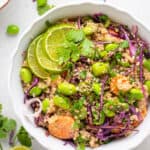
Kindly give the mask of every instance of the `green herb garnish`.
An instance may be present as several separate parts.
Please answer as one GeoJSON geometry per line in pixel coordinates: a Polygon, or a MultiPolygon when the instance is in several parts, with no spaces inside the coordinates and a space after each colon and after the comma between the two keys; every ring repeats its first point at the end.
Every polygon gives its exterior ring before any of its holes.
{"type": "Polygon", "coordinates": [[[31,147],[32,143],[31,138],[27,132],[24,128],[25,127],[20,127],[19,132],[17,134],[17,138],[20,143],[25,146],[30,147],[31,147]]]}
{"type": "Polygon", "coordinates": [[[85,35],[83,31],[81,30],[77,30],[73,29],[69,31],[66,36],[67,36],[67,40],[75,43],[81,42],[85,37],[85,35]]]}
{"type": "Polygon", "coordinates": [[[81,44],[80,46],[81,48],[81,55],[89,57],[93,57],[95,52],[94,51],[94,45],[92,41],[86,38],[81,44]]]}

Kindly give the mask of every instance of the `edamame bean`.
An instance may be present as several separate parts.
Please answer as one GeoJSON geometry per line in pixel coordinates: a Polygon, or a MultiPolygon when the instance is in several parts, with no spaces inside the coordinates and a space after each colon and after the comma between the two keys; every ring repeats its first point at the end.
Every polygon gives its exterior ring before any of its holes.
{"type": "Polygon", "coordinates": [[[150,73],[150,59],[145,59],[143,63],[143,65],[150,73]]]}
{"type": "Polygon", "coordinates": [[[60,83],[58,86],[58,91],[62,94],[69,96],[75,94],[77,91],[76,87],[74,87],[76,86],[67,82],[62,82],[64,83],[60,83]]]}
{"type": "Polygon", "coordinates": [[[93,83],[92,88],[94,92],[96,95],[100,95],[101,91],[101,87],[100,83],[93,83]]]}
{"type": "Polygon", "coordinates": [[[109,54],[108,53],[106,50],[103,50],[99,51],[99,54],[101,58],[105,57],[109,54]]]}
{"type": "Polygon", "coordinates": [[[55,96],[53,99],[54,104],[59,107],[63,109],[69,109],[70,107],[70,101],[67,97],[55,96]]]}
{"type": "Polygon", "coordinates": [[[108,52],[116,50],[119,46],[119,44],[115,43],[110,43],[112,44],[108,44],[105,46],[105,50],[108,52]]]}
{"type": "Polygon", "coordinates": [[[47,4],[47,0],[37,0],[37,3],[38,7],[41,7],[46,5],[47,4]]]}
{"type": "Polygon", "coordinates": [[[114,117],[115,115],[115,111],[113,110],[114,108],[113,109],[114,105],[113,107],[112,103],[108,102],[109,103],[104,104],[103,110],[106,116],[109,117],[114,117]]]}
{"type": "Polygon", "coordinates": [[[97,27],[94,25],[96,24],[89,23],[91,24],[87,24],[84,28],[83,26],[83,31],[85,34],[86,35],[90,35],[94,33],[95,31],[96,33],[97,27]]]}
{"type": "Polygon", "coordinates": [[[99,118],[97,119],[94,118],[93,123],[96,125],[102,125],[104,123],[105,119],[105,114],[102,110],[100,113],[101,114],[96,114],[96,118],[99,118]]]}
{"type": "Polygon", "coordinates": [[[79,119],[82,120],[86,118],[87,116],[87,109],[84,107],[83,106],[80,110],[78,115],[76,116],[79,116],[79,119]]]}
{"type": "Polygon", "coordinates": [[[31,97],[32,96],[35,97],[41,95],[42,91],[42,89],[37,86],[36,86],[32,88],[29,93],[31,97]]]}
{"type": "Polygon", "coordinates": [[[92,71],[95,76],[99,76],[104,74],[108,72],[109,70],[109,64],[108,63],[96,62],[96,63],[92,65],[92,71]]]}
{"type": "Polygon", "coordinates": [[[15,35],[19,33],[19,27],[16,25],[12,25],[14,24],[10,25],[7,27],[7,34],[11,35],[15,35]]]}
{"type": "Polygon", "coordinates": [[[148,92],[150,95],[150,80],[149,80],[145,82],[146,87],[147,85],[148,92]]]}
{"type": "Polygon", "coordinates": [[[143,94],[141,90],[136,88],[132,88],[129,93],[129,99],[132,100],[141,100],[143,98],[143,94]]]}
{"type": "Polygon", "coordinates": [[[129,105],[126,103],[119,103],[120,107],[121,107],[121,111],[124,110],[124,111],[128,111],[129,109],[129,105]]]}
{"type": "Polygon", "coordinates": [[[42,102],[42,110],[45,114],[46,113],[48,109],[50,104],[50,100],[47,98],[45,98],[42,102]]]}
{"type": "Polygon", "coordinates": [[[31,71],[27,68],[21,68],[20,73],[21,80],[25,83],[30,83],[32,80],[32,75],[31,71]]]}

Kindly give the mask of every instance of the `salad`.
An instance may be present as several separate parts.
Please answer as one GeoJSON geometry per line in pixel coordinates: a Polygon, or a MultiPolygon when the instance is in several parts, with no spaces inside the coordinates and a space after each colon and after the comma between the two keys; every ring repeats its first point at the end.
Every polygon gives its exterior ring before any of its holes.
{"type": "Polygon", "coordinates": [[[46,135],[51,135],[73,145],[82,150],[87,146],[91,147],[95,147],[129,135],[133,132],[137,131],[135,128],[143,121],[146,116],[148,107],[148,100],[150,93],[150,53],[149,44],[138,35],[138,26],[133,26],[131,30],[127,26],[113,21],[105,14],[99,13],[92,16],[87,16],[61,19],[53,24],[49,24],[48,29],[32,40],[24,54],[24,60],[21,68],[20,69],[20,76],[24,94],[24,103],[32,108],[34,120],[36,125],[43,128],[46,132],[46,135]]]}

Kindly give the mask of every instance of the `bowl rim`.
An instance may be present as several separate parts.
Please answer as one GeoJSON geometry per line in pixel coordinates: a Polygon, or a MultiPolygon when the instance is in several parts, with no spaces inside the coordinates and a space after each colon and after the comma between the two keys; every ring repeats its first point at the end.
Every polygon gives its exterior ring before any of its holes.
{"type": "Polygon", "coordinates": [[[0,10],[7,6],[10,1],[11,0],[7,0],[6,4],[5,2],[1,7],[0,5],[0,10]]]}
{"type": "MultiPolygon", "coordinates": [[[[13,69],[14,59],[12,59],[16,56],[18,49],[19,45],[24,37],[28,34],[29,31],[33,28],[34,24],[35,24],[44,18],[49,15],[54,11],[61,9],[59,8],[67,7],[83,5],[92,5],[107,6],[111,8],[115,9],[120,12],[125,14],[126,15],[130,16],[131,18],[132,19],[139,23],[141,26],[149,31],[150,31],[150,29],[142,20],[138,18],[133,14],[132,13],[127,11],[127,10],[117,6],[113,4],[100,1],[100,2],[93,1],[86,0],[88,1],[76,2],[72,2],[68,4],[63,4],[55,7],[47,12],[42,16],[39,17],[32,22],[24,31],[19,38],[18,42],[17,43],[15,48],[14,49],[10,58],[11,62],[10,67],[8,74],[8,91],[10,95],[11,100],[12,102],[13,97],[13,93],[11,89],[10,82],[11,84],[11,75],[13,71],[13,69]]],[[[150,134],[150,130],[149,128],[149,132],[143,136],[143,138],[138,141],[138,142],[131,145],[126,145],[126,149],[130,150],[135,148],[143,142],[145,138],[147,138],[150,134]]],[[[34,134],[29,132],[29,131],[30,130],[25,127],[27,131],[28,131],[31,136],[33,136],[36,141],[42,146],[47,149],[49,149],[35,136],[34,135],[34,134]]],[[[15,111],[15,106],[13,102],[13,109],[15,113],[17,118],[21,121],[22,125],[24,125],[24,124],[19,114],[18,116],[16,109],[15,111]]],[[[49,150],[52,150],[50,147],[49,150]]]]}

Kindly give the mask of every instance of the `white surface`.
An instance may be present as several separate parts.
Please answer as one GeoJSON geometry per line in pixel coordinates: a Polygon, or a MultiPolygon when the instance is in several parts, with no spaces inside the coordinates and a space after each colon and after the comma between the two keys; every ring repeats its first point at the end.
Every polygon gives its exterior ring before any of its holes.
{"type": "MultiPolygon", "coordinates": [[[[16,46],[16,42],[18,41],[19,37],[24,29],[28,27],[34,19],[38,17],[36,10],[35,5],[32,1],[33,0],[11,0],[7,7],[2,10],[0,10],[0,53],[1,51],[0,65],[1,69],[0,74],[1,79],[0,82],[0,92],[1,90],[0,97],[0,103],[3,103],[4,109],[4,113],[7,115],[15,118],[15,116],[13,112],[11,103],[10,98],[8,94],[7,82],[8,80],[8,72],[10,68],[10,57],[15,46],[16,46]],[[12,24],[13,23],[18,25],[21,29],[21,31],[19,35],[15,37],[10,37],[5,34],[6,28],[8,24],[12,24]]],[[[150,27],[149,12],[150,1],[144,0],[143,1],[139,0],[106,0],[112,2],[122,7],[127,9],[141,19],[150,27]]],[[[147,142],[150,138],[146,140],[145,141],[145,142],[137,148],[135,149],[138,150],[148,150],[150,146],[150,143],[147,142]]],[[[41,147],[36,143],[34,143],[33,150],[45,150],[41,147]]],[[[68,1],[66,0],[55,0],[54,3],[57,4],[64,3],[68,1]]],[[[3,142],[4,147],[5,146],[4,150],[8,150],[7,142],[3,142]]]]}

